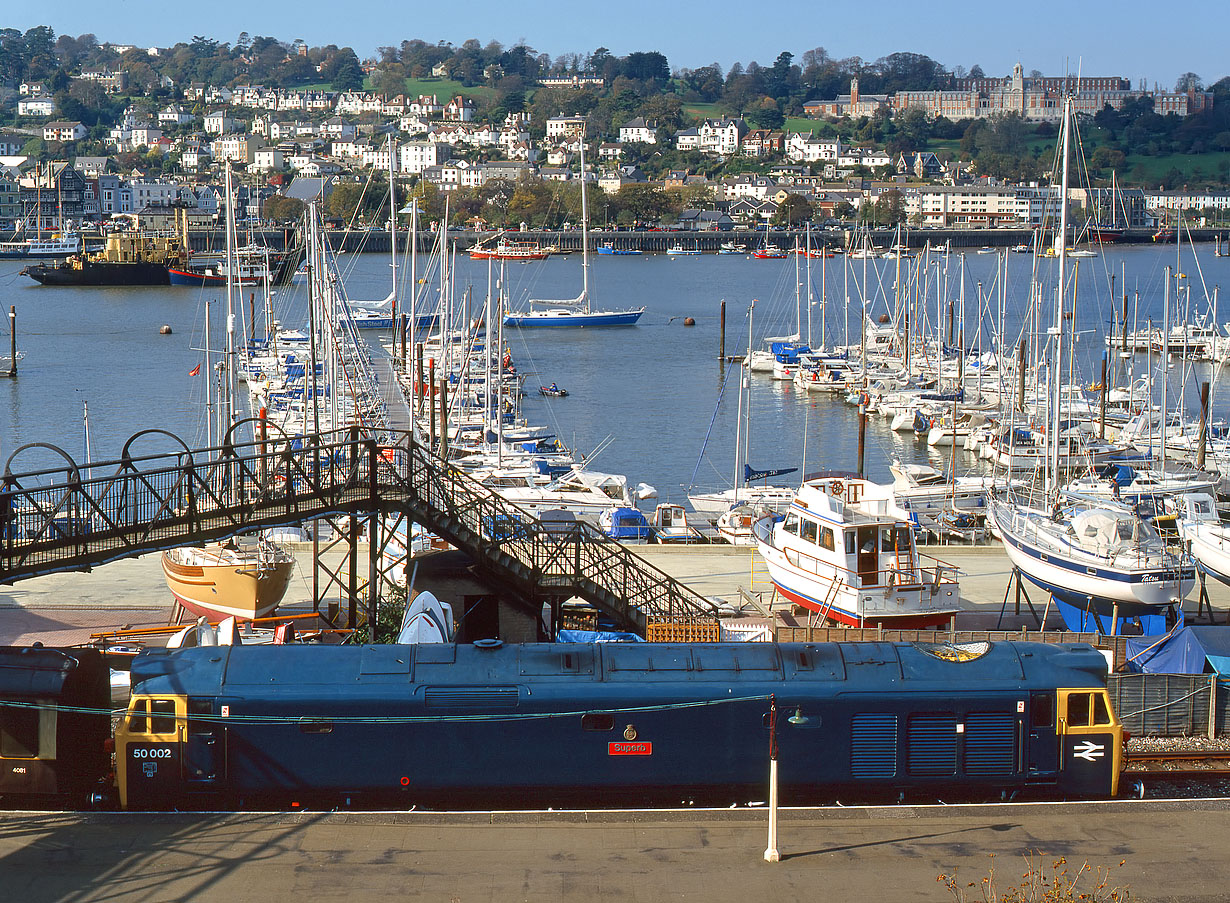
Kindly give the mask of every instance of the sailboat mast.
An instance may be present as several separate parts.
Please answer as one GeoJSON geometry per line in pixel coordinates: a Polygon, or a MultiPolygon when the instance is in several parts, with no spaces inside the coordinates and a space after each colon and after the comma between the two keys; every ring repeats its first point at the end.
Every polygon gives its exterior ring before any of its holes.
{"type": "MultiPolygon", "coordinates": [[[[740,466],[743,447],[743,405],[745,384],[750,391],[750,372],[748,368],[748,358],[745,357],[740,378],[737,408],[733,483],[734,491],[734,503],[738,504],[741,485],[741,470],[740,466]]],[[[749,332],[748,348],[750,353],[752,338],[754,307],[754,299],[748,310],[749,332]]]]}
{"type": "Polygon", "coordinates": [[[397,358],[398,338],[398,316],[399,306],[397,300],[397,241],[396,218],[397,212],[395,182],[396,143],[390,134],[389,141],[389,185],[390,219],[389,224],[391,259],[391,290],[390,294],[393,359],[397,358]]]}
{"type": "MultiPolygon", "coordinates": [[[[411,249],[410,258],[410,278],[411,284],[409,322],[407,330],[411,345],[415,341],[417,325],[417,303],[419,287],[417,277],[417,246],[418,210],[417,200],[411,200],[411,223],[409,240],[411,249]]],[[[408,372],[411,364],[409,347],[402,347],[403,370],[408,372]]]]}
{"type": "Polygon", "coordinates": [[[1059,435],[1062,361],[1063,357],[1063,314],[1065,299],[1066,243],[1068,222],[1067,201],[1069,182],[1071,105],[1070,94],[1064,97],[1063,114],[1061,191],[1059,201],[1059,225],[1055,243],[1058,260],[1057,294],[1055,314],[1055,351],[1049,375],[1051,382],[1051,425],[1049,441],[1051,464],[1047,471],[1046,486],[1048,497],[1058,491],[1060,439],[1059,435]]]}
{"type": "Polygon", "coordinates": [[[227,208],[226,255],[227,267],[226,290],[227,309],[224,384],[224,409],[227,431],[235,420],[235,381],[234,377],[235,363],[235,276],[237,269],[237,225],[235,221],[236,204],[234,200],[231,165],[228,159],[225,172],[225,185],[227,208]]]}
{"type": "Polygon", "coordinates": [[[580,142],[581,212],[582,236],[583,303],[585,312],[590,312],[590,304],[588,290],[588,275],[589,267],[588,244],[588,216],[586,175],[585,166],[585,128],[583,124],[580,142]]]}

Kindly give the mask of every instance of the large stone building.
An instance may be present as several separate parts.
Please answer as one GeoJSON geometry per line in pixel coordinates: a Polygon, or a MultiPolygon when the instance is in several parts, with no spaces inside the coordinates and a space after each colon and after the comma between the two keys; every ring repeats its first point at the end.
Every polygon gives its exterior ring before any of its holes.
{"type": "Polygon", "coordinates": [[[944,90],[901,91],[892,96],[859,94],[857,79],[851,79],[851,93],[829,101],[810,101],[803,106],[809,116],[871,116],[885,106],[894,114],[910,109],[921,109],[930,117],[943,116],[954,121],[1014,113],[1030,120],[1056,120],[1061,117],[1064,92],[1073,92],[1075,112],[1093,115],[1108,106],[1119,110],[1127,101],[1142,97],[1151,97],[1156,113],[1184,116],[1211,108],[1214,96],[1207,92],[1169,92],[1133,90],[1128,80],[1120,77],[1026,77],[1020,63],[1016,63],[1011,76],[1003,78],[955,78],[952,87],[944,90]]]}

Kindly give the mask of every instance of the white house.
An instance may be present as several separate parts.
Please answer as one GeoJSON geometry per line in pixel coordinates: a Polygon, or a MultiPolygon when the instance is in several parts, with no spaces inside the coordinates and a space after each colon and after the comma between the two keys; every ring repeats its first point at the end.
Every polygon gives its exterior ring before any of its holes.
{"type": "Polygon", "coordinates": [[[618,139],[619,143],[634,143],[657,144],[657,131],[658,125],[656,121],[646,120],[642,117],[638,117],[620,126],[618,139]]]}
{"type": "Polygon", "coordinates": [[[812,163],[819,162],[836,162],[842,151],[840,139],[819,137],[809,133],[792,133],[787,140],[785,151],[786,159],[796,162],[812,163]]]}
{"type": "Polygon", "coordinates": [[[401,143],[398,148],[400,171],[404,173],[421,174],[429,167],[440,165],[451,157],[451,147],[447,144],[441,142],[427,141],[401,143]]]}
{"type": "Polygon", "coordinates": [[[216,138],[211,145],[212,158],[220,162],[228,160],[252,164],[255,152],[262,145],[261,139],[256,136],[240,135],[233,135],[216,138]]]}
{"type": "Polygon", "coordinates": [[[41,117],[54,115],[55,109],[55,101],[49,98],[31,98],[19,100],[17,112],[19,116],[36,116],[41,117]]]}
{"type": "Polygon", "coordinates": [[[546,125],[546,137],[548,141],[561,139],[567,136],[584,136],[586,127],[586,118],[582,116],[568,116],[562,114],[548,119],[546,125]]]}
{"type": "Polygon", "coordinates": [[[207,133],[217,135],[223,135],[235,132],[237,127],[236,121],[225,110],[216,110],[207,114],[204,119],[204,128],[207,133]]]}
{"type": "Polygon", "coordinates": [[[471,99],[458,95],[451,99],[445,106],[442,114],[444,119],[451,121],[468,122],[474,119],[475,104],[471,99]]]}
{"type": "Polygon", "coordinates": [[[159,123],[175,126],[191,123],[195,117],[178,105],[172,104],[159,111],[158,116],[159,123]]]}
{"type": "Polygon", "coordinates": [[[45,125],[43,129],[43,140],[48,141],[66,142],[80,140],[89,133],[80,121],[53,121],[45,125]]]}
{"type": "Polygon", "coordinates": [[[275,147],[264,147],[254,151],[252,169],[263,171],[281,171],[284,167],[284,159],[283,152],[275,147]]]}

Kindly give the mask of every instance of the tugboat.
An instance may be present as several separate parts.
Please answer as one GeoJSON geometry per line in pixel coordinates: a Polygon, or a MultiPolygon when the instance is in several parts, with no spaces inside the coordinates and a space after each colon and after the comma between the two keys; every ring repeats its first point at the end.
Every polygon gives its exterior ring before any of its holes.
{"type": "Polygon", "coordinates": [[[57,264],[39,264],[26,267],[21,273],[44,285],[73,286],[169,286],[168,267],[185,268],[188,261],[188,254],[179,235],[128,233],[110,235],[102,251],[95,253],[78,253],[57,264]]]}

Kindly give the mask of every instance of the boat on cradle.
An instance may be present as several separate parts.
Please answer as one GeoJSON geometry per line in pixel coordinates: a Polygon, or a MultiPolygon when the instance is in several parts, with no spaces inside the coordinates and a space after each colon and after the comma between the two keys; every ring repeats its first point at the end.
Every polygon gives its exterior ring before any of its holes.
{"type": "Polygon", "coordinates": [[[925,568],[916,548],[910,522],[893,497],[891,489],[854,476],[823,476],[805,482],[785,515],[768,515],[754,522],[753,531],[757,548],[763,558],[779,595],[813,613],[817,621],[829,620],[856,627],[875,626],[910,628],[939,627],[949,623],[959,608],[959,588],[955,568],[938,561],[925,568]]]}
{"type": "Polygon", "coordinates": [[[755,537],[753,533],[753,525],[757,519],[772,514],[767,508],[744,501],[738,503],[720,515],[716,522],[717,535],[719,540],[735,546],[755,546],[755,537]]]}
{"type": "Polygon", "coordinates": [[[651,534],[653,542],[664,544],[701,542],[706,538],[698,530],[689,524],[686,510],[683,505],[668,503],[658,504],[650,520],[651,534]]]}
{"type": "Polygon", "coordinates": [[[639,509],[629,506],[614,506],[600,513],[598,525],[605,535],[614,540],[628,544],[642,544],[648,541],[651,534],[651,529],[647,518],[639,509]]]}
{"type": "Polygon", "coordinates": [[[67,235],[56,234],[47,239],[33,238],[21,241],[0,242],[0,259],[48,259],[68,257],[82,252],[83,248],[82,238],[79,232],[67,235]]]}
{"type": "Polygon", "coordinates": [[[1203,574],[1210,575],[1222,583],[1230,585],[1230,529],[1220,519],[1213,495],[1205,493],[1192,493],[1176,497],[1175,501],[1179,516],[1177,524],[1180,534],[1196,566],[1203,574]]]}
{"type": "Polygon", "coordinates": [[[597,248],[597,253],[601,255],[624,256],[637,256],[643,253],[640,249],[630,248],[622,248],[614,246],[613,244],[607,243],[597,248]]]}
{"type": "Polygon", "coordinates": [[[515,241],[502,238],[492,247],[475,246],[468,252],[472,259],[484,260],[488,259],[510,261],[522,261],[543,260],[550,256],[551,250],[540,247],[537,242],[515,241]]]}
{"type": "Polygon", "coordinates": [[[582,217],[582,267],[583,281],[581,293],[575,299],[559,300],[530,299],[530,309],[517,312],[508,312],[503,318],[503,325],[507,327],[527,328],[610,327],[635,325],[645,311],[644,307],[605,311],[592,309],[589,291],[589,269],[588,224],[585,172],[584,147],[583,141],[580,153],[582,217]]]}
{"type": "MultiPolygon", "coordinates": [[[[1047,416],[1050,423],[1040,461],[1044,468],[1045,481],[1028,493],[1012,487],[990,500],[987,519],[1018,573],[1052,596],[1069,630],[1118,635],[1127,620],[1137,620],[1145,635],[1165,633],[1169,622],[1182,620],[1181,601],[1195,578],[1193,568],[1166,546],[1154,528],[1131,507],[1113,499],[1091,498],[1061,491],[1061,440],[1072,432],[1061,428],[1063,362],[1068,352],[1064,308],[1068,304],[1066,236],[1067,232],[1067,205],[1061,205],[1054,249],[1057,258],[1054,323],[1047,349],[1047,416]]],[[[1063,100],[1059,178],[1060,197],[1068,197],[1071,130],[1073,126],[1072,97],[1063,100]]]]}
{"type": "Polygon", "coordinates": [[[181,606],[195,615],[213,619],[232,617],[244,620],[266,617],[275,610],[287,590],[295,562],[293,556],[280,546],[259,539],[254,541],[230,540],[224,543],[180,547],[163,552],[161,558],[162,568],[169,588],[181,606]]]}

